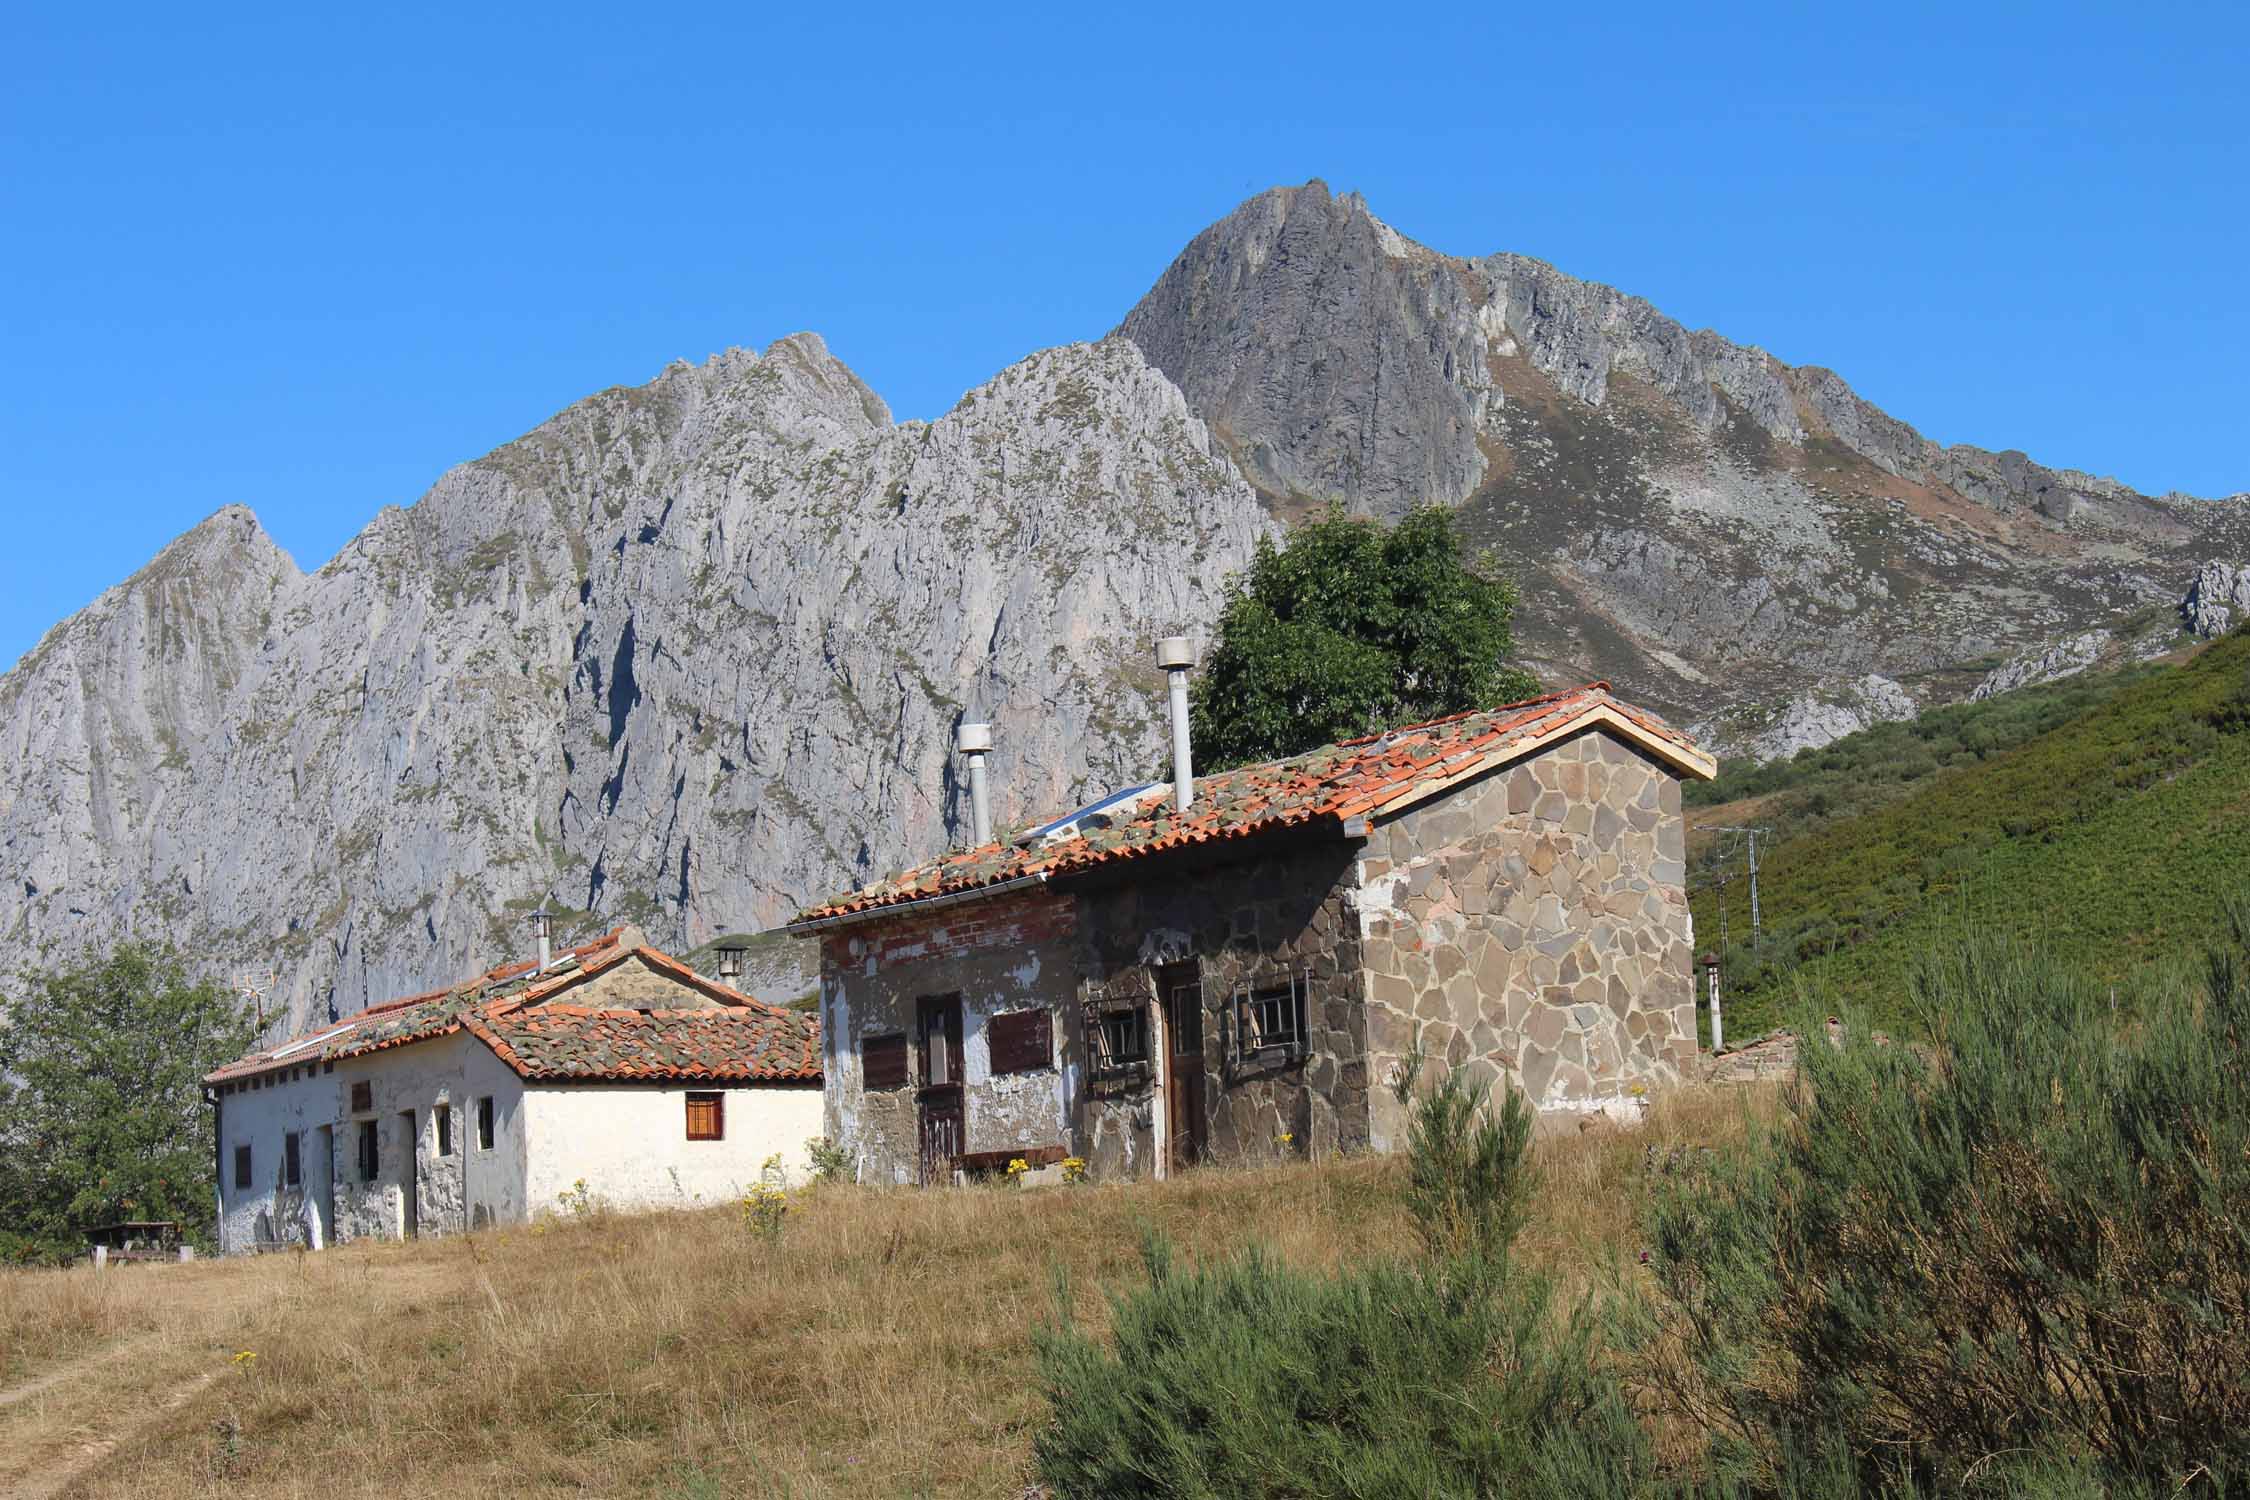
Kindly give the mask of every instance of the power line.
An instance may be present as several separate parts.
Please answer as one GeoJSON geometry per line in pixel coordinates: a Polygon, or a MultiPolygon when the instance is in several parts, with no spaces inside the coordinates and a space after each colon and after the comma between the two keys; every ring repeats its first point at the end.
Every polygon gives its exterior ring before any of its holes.
{"type": "Polygon", "coordinates": [[[1762,834],[1770,837],[1771,827],[1723,826],[1707,830],[1714,833],[1730,833],[1746,835],[1748,854],[1748,871],[1754,951],[1762,944],[1762,922],[1758,876],[1758,839],[1762,834]]]}

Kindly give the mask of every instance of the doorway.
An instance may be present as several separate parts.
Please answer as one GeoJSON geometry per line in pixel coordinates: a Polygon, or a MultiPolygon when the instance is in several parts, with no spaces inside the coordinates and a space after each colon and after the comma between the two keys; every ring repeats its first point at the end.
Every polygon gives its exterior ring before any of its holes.
{"type": "Polygon", "coordinates": [[[418,1146],[415,1113],[410,1110],[400,1113],[399,1120],[401,1139],[400,1166],[400,1183],[402,1198],[402,1236],[409,1239],[418,1237],[418,1146]]]}
{"type": "Polygon", "coordinates": [[[1204,1052],[1204,1012],[1199,966],[1193,961],[1158,967],[1154,976],[1164,1015],[1164,1068],[1163,1083],[1170,1168],[1176,1170],[1201,1161],[1207,1148],[1206,1066],[1204,1052]]]}
{"type": "Polygon", "coordinates": [[[920,1084],[918,1092],[919,1138],[919,1180],[924,1186],[950,1182],[957,1160],[962,1155],[965,1130],[961,996],[924,997],[919,1003],[917,1042],[920,1084]]]}
{"type": "Polygon", "coordinates": [[[334,1126],[322,1125],[316,1128],[314,1151],[310,1162],[313,1248],[321,1248],[333,1242],[335,1202],[334,1185],[334,1126]]]}

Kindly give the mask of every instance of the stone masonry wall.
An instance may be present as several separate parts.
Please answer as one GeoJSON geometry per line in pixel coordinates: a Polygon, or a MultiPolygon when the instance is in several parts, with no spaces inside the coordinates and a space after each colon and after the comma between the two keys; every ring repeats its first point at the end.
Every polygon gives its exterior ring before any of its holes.
{"type": "MultiPolygon", "coordinates": [[[[1366,1145],[1368,1114],[1364,1019],[1359,1002],[1360,929],[1345,899],[1356,885],[1351,847],[1333,844],[1176,874],[1140,869],[1127,884],[1081,894],[1078,961],[1083,972],[1118,994],[1153,996],[1153,968],[1194,958],[1199,967],[1204,1004],[1203,1043],[1209,1156],[1222,1161],[1267,1153],[1348,1150],[1366,1145]],[[1234,998],[1239,988],[1283,981],[1300,968],[1307,982],[1308,1053],[1300,1059],[1242,1058],[1234,1044],[1234,998]]],[[[1077,1149],[1099,1177],[1143,1173],[1153,1165],[1156,1095],[1153,1072],[1113,1082],[1090,1082],[1073,1122],[1077,1149]]],[[[1155,1015],[1151,1016],[1151,1052],[1162,1046],[1155,1015]]],[[[1082,1047],[1074,1017],[1071,1043],[1082,1047]]]]}
{"type": "Polygon", "coordinates": [[[1434,1060],[1521,1088],[1541,1110],[1630,1110],[1635,1095],[1674,1081],[1697,1054],[1691,924],[1684,891],[1684,826],[1678,777],[1670,769],[1596,729],[1377,825],[1362,851],[1356,906],[1366,955],[1369,1067],[1373,1080],[1371,1145],[1392,1150],[1403,1143],[1403,1120],[1384,1085],[1417,1041],[1434,1060]]]}

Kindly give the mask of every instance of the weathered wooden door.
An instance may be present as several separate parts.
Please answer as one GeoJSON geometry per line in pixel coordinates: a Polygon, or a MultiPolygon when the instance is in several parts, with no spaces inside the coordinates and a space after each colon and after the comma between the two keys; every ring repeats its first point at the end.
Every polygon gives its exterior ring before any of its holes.
{"type": "Polygon", "coordinates": [[[401,1227],[403,1238],[418,1237],[419,1224],[418,1183],[418,1164],[419,1144],[415,1112],[406,1110],[397,1117],[401,1141],[399,1174],[402,1203],[401,1227]]]}
{"type": "Polygon", "coordinates": [[[919,1181],[924,1185],[949,1183],[964,1146],[965,1120],[963,1085],[962,1007],[959,995],[923,998],[919,1004],[918,1048],[919,1078],[919,1181]]]}
{"type": "Polygon", "coordinates": [[[1202,991],[1198,966],[1193,962],[1159,967],[1155,977],[1164,1012],[1165,1050],[1164,1091],[1171,1165],[1176,1169],[1201,1161],[1207,1145],[1207,1114],[1202,991]]]}

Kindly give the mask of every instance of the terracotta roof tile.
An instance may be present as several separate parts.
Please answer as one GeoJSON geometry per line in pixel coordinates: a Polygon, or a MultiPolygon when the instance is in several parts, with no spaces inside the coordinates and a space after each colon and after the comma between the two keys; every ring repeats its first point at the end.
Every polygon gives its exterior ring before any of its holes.
{"type": "Polygon", "coordinates": [[[1603,682],[1492,709],[1469,712],[1322,747],[1294,757],[1196,777],[1196,798],[1185,817],[1178,815],[1161,783],[1145,796],[1110,808],[1075,836],[1045,842],[997,843],[951,853],[879,883],[807,908],[793,920],[800,924],[870,913],[938,896],[952,896],[1027,878],[1051,878],[1172,849],[1321,821],[1333,823],[1403,807],[1578,728],[1602,722],[1688,774],[1708,778],[1716,772],[1710,757],[1660,718],[1613,698],[1603,682]]]}
{"type": "Polygon", "coordinates": [[[657,1010],[599,1009],[555,1003],[472,1020],[471,1026],[515,1072],[532,1081],[819,1081],[821,1066],[818,1022],[809,1015],[760,1005],[742,1008],[657,1010]]]}
{"type": "MultiPolygon", "coordinates": [[[[538,1076],[664,1077],[657,1059],[669,1048],[684,1079],[729,1076],[783,1079],[820,1076],[817,1020],[769,1005],[697,974],[677,960],[652,948],[623,946],[621,929],[568,951],[555,961],[568,965],[536,976],[532,961],[504,963],[460,985],[379,1003],[340,1021],[246,1056],[206,1075],[205,1083],[221,1083],[309,1064],[327,1063],[469,1030],[516,1067],[503,1045],[519,1036],[616,1051],[628,1070],[614,1074],[557,1072],[538,1076]],[[719,1008],[609,1012],[549,1002],[549,998],[634,957],[679,983],[716,1001],[719,1008]],[[653,1033],[645,1022],[575,1031],[527,1024],[548,1012],[558,1016],[663,1017],[653,1033]],[[737,1065],[751,1071],[722,1075],[711,1068],[737,1065]],[[729,1017],[725,1024],[676,1018],[729,1017]],[[630,1035],[644,1039],[637,1049],[623,1048],[630,1035]],[[799,1034],[810,1027],[809,1053],[799,1034]]],[[[527,1056],[551,1057],[542,1041],[527,1056]]]]}

